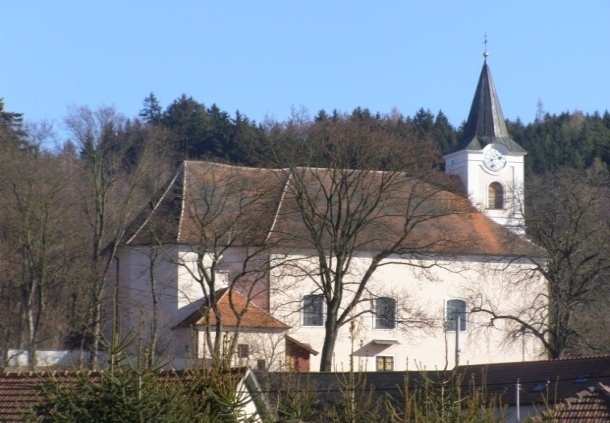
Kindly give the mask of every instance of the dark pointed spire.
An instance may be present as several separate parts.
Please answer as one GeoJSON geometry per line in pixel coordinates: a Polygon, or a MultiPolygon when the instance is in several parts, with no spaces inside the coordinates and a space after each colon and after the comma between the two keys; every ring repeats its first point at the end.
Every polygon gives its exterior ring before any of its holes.
{"type": "Polygon", "coordinates": [[[488,64],[485,62],[482,69],[465,130],[465,136],[468,137],[480,136],[485,137],[507,137],[508,133],[499,101],[491,75],[488,64]]]}
{"type": "Polygon", "coordinates": [[[509,151],[516,152],[525,152],[517,143],[510,138],[496,90],[487,61],[487,49],[485,46],[483,65],[474,97],[472,103],[467,123],[464,128],[463,146],[470,150],[479,150],[489,143],[495,143],[502,144],[507,147],[509,151]]]}

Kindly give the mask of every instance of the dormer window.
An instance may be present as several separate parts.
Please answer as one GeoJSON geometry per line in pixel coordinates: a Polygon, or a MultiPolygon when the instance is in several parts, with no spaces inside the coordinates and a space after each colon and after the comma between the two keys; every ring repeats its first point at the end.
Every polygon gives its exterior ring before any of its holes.
{"type": "Polygon", "coordinates": [[[489,185],[488,192],[488,209],[504,209],[504,190],[501,184],[497,182],[494,182],[489,185]]]}

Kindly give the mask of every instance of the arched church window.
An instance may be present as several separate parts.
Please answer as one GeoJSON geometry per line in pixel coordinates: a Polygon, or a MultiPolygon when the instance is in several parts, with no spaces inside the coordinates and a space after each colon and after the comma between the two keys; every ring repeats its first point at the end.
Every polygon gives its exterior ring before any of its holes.
{"type": "Polygon", "coordinates": [[[503,188],[501,184],[497,182],[494,182],[489,185],[488,192],[488,209],[504,209],[504,192],[503,188]]]}

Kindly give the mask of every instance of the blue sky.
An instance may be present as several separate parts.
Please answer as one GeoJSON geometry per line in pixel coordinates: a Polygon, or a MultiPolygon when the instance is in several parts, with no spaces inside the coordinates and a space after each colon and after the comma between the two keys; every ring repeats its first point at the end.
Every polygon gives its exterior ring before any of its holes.
{"type": "Polygon", "coordinates": [[[233,113],[236,109],[259,121],[267,116],[283,120],[293,108],[305,108],[312,114],[322,108],[346,111],[360,105],[383,113],[396,108],[409,115],[421,107],[444,111],[456,125],[466,118],[480,68],[483,33],[488,32],[490,56],[489,60],[506,116],[531,121],[539,98],[549,113],[577,109],[589,112],[610,108],[610,0],[465,1],[316,1],[188,1],[32,1],[22,0],[0,4],[0,97],[4,97],[8,110],[24,112],[28,120],[48,119],[60,125],[70,105],[113,105],[128,116],[136,115],[146,94],[154,90],[164,106],[184,92],[207,104],[215,103],[233,113]]]}

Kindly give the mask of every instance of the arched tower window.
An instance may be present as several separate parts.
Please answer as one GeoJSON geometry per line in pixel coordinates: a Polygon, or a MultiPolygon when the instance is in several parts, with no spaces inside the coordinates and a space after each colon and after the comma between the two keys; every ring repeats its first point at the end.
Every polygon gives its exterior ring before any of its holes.
{"type": "Polygon", "coordinates": [[[504,192],[503,188],[501,184],[497,182],[494,182],[489,185],[488,192],[488,209],[504,209],[504,192]]]}

